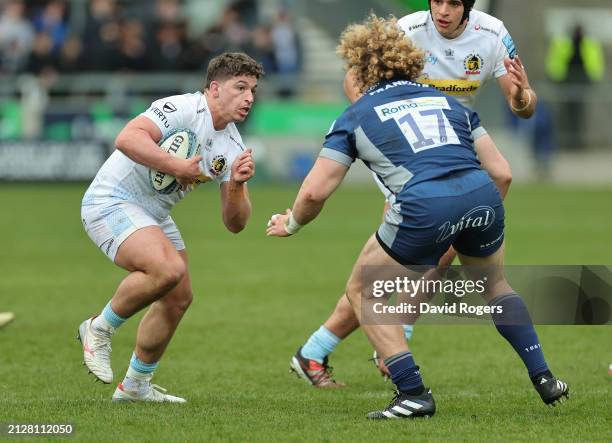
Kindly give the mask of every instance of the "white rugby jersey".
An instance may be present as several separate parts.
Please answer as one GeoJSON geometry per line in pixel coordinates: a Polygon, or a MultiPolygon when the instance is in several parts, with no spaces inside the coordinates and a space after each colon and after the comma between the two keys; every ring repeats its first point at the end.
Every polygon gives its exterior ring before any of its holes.
{"type": "Polygon", "coordinates": [[[425,52],[425,65],[423,74],[417,81],[432,85],[442,92],[453,96],[466,106],[473,108],[477,93],[485,83],[492,78],[497,78],[507,73],[503,63],[504,57],[514,57],[516,53],[515,45],[503,22],[481,11],[471,10],[466,30],[461,35],[453,39],[446,39],[438,33],[429,11],[420,11],[401,18],[398,23],[400,27],[418,48],[425,52]]]}
{"type": "MultiPolygon", "coordinates": [[[[245,149],[240,135],[234,123],[229,123],[224,130],[215,131],[207,102],[203,92],[190,93],[160,99],[152,103],[148,110],[141,114],[154,122],[162,132],[162,140],[172,129],[183,128],[191,129],[196,135],[203,159],[200,165],[203,171],[202,182],[214,181],[220,184],[230,180],[231,166],[237,156],[245,149]]],[[[193,189],[179,191],[166,195],[158,193],[152,187],[149,176],[149,167],[136,163],[120,151],[115,150],[98,172],[83,199],[83,205],[111,204],[118,200],[128,201],[140,205],[157,218],[161,220],[167,217],[172,207],[193,189]]]]}

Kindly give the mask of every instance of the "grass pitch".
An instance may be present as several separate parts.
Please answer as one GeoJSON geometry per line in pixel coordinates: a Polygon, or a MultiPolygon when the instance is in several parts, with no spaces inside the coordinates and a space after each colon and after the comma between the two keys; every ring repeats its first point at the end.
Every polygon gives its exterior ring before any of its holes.
{"type": "MultiPolygon", "coordinates": [[[[88,239],[80,224],[80,200],[86,185],[1,185],[1,189],[3,246],[0,255],[0,310],[15,311],[17,320],[0,333],[0,423],[72,423],[75,427],[74,441],[440,441],[612,441],[612,378],[605,372],[612,361],[612,331],[607,327],[537,327],[551,369],[571,386],[571,401],[553,410],[544,406],[531,386],[521,361],[491,326],[417,326],[411,345],[427,386],[432,387],[439,408],[435,417],[429,420],[378,422],[365,421],[364,413],[387,404],[391,397],[391,385],[383,382],[367,359],[372,352],[361,331],[356,333],[338,347],[332,359],[337,378],[349,383],[346,389],[332,392],[313,389],[288,373],[288,361],[297,348],[330,313],[364,241],[378,226],[382,202],[376,188],[342,188],[328,203],[321,217],[292,239],[267,239],[264,234],[267,217],[292,205],[296,188],[251,187],[254,211],[249,227],[237,236],[224,231],[219,214],[219,196],[212,186],[205,186],[176,207],[173,213],[188,247],[195,299],[157,371],[155,382],[190,400],[187,405],[119,405],[109,402],[115,385],[95,384],[81,363],[81,351],[75,336],[79,322],[102,309],[124,273],[109,262],[88,239]]],[[[513,186],[507,202],[507,262],[513,264],[612,264],[610,189],[586,189],[513,186]]],[[[116,379],[121,379],[129,362],[138,320],[134,317],[119,330],[113,342],[113,366],[116,379]]]]}

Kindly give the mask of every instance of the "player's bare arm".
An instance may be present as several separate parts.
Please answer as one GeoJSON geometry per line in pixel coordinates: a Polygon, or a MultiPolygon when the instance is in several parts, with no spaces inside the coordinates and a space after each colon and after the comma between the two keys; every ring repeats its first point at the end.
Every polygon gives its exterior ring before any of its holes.
{"type": "Polygon", "coordinates": [[[537,103],[537,96],[534,90],[530,86],[526,70],[518,55],[512,59],[508,58],[504,59],[504,65],[508,73],[498,78],[498,83],[507,100],[512,112],[518,117],[527,119],[531,117],[535,111],[537,103]]]}
{"type": "Polygon", "coordinates": [[[508,162],[499,151],[491,137],[487,134],[475,139],[474,146],[479,160],[482,166],[487,172],[496,185],[503,199],[507,194],[512,181],[512,174],[510,166],[508,162]]]}
{"type": "Polygon", "coordinates": [[[144,116],[138,116],[129,122],[117,136],[114,145],[129,158],[138,163],[174,176],[183,188],[192,183],[202,174],[200,163],[202,156],[198,156],[185,160],[173,157],[169,154],[158,148],[157,144],[162,137],[161,131],[150,119],[144,116]]]}
{"type": "Polygon", "coordinates": [[[312,169],[304,181],[301,187],[293,206],[293,210],[287,209],[285,214],[273,216],[270,221],[266,233],[269,236],[287,237],[296,231],[302,226],[308,223],[318,216],[322,209],[326,201],[337,188],[342,181],[348,170],[348,167],[336,161],[323,157],[319,157],[312,169]],[[292,229],[292,226],[297,226],[297,229],[292,229]]]}
{"type": "Polygon", "coordinates": [[[242,231],[245,227],[251,214],[251,205],[246,182],[254,176],[255,168],[254,162],[252,158],[252,151],[249,149],[236,158],[232,166],[231,177],[230,181],[226,182],[221,185],[222,210],[222,217],[224,224],[229,231],[235,233],[242,231]]]}

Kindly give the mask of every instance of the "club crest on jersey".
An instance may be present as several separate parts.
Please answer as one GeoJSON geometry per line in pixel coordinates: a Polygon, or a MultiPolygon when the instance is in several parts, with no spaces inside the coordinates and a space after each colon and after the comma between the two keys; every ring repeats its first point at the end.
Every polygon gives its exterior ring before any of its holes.
{"type": "Polygon", "coordinates": [[[226,170],[227,166],[227,161],[224,155],[221,154],[214,157],[211,163],[211,166],[209,170],[213,175],[217,176],[222,174],[226,170]]]}
{"type": "Polygon", "coordinates": [[[454,59],[455,52],[454,51],[452,48],[449,48],[444,51],[444,53],[446,58],[449,59],[454,59]]]}
{"type": "Polygon", "coordinates": [[[474,53],[468,55],[464,60],[464,66],[466,70],[466,75],[479,75],[484,64],[482,59],[479,54],[474,53]]]}

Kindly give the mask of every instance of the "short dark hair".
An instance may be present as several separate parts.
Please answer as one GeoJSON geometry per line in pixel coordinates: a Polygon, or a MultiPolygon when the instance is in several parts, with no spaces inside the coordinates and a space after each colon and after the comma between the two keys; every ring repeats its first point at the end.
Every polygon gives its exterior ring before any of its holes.
{"type": "Polygon", "coordinates": [[[244,53],[232,52],[227,53],[223,53],[213,58],[210,62],[208,66],[205,85],[205,89],[209,88],[212,81],[216,81],[225,80],[232,77],[243,75],[256,77],[258,80],[264,73],[263,66],[248,55],[244,53]]]}

